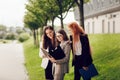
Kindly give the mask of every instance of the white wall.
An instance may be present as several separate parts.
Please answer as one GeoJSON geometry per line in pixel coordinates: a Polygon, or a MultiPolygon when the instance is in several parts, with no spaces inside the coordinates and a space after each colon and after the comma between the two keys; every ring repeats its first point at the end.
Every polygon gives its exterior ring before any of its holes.
{"type": "Polygon", "coordinates": [[[85,19],[85,29],[86,33],[94,34],[95,33],[99,33],[97,34],[102,33],[120,33],[120,11],[118,12],[117,12],[106,14],[91,18],[85,19]]]}

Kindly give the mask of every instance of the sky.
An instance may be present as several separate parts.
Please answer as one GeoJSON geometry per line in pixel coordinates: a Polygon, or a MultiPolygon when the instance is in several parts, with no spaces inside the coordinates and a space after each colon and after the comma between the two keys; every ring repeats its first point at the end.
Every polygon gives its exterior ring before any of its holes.
{"type": "Polygon", "coordinates": [[[23,19],[25,10],[25,6],[26,0],[0,0],[0,24],[6,25],[7,27],[11,27],[11,26],[15,27],[18,26],[23,27],[23,19]]]}
{"type": "MultiPolygon", "coordinates": [[[[0,0],[0,24],[2,24],[8,27],[12,27],[10,26],[14,27],[18,26],[23,27],[24,25],[23,21],[25,12],[25,3],[28,1],[26,0],[0,0]]],[[[64,24],[65,22],[66,24],[71,21],[74,21],[74,16],[73,12],[70,12],[64,20],[64,24]]],[[[60,25],[60,20],[58,19],[55,20],[55,25],[60,25]]]]}
{"type": "MultiPolygon", "coordinates": [[[[68,12],[68,14],[67,15],[63,21],[64,24],[67,24],[73,21],[75,21],[74,14],[73,12],[68,12]]],[[[55,25],[60,25],[60,19],[56,18],[55,21],[55,25]]]]}

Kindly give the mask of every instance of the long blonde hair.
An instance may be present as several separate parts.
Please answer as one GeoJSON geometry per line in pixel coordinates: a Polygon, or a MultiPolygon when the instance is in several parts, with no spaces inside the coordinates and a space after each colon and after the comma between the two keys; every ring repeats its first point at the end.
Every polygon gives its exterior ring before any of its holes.
{"type": "Polygon", "coordinates": [[[75,43],[79,41],[80,40],[79,37],[80,34],[84,34],[85,32],[81,26],[76,23],[78,22],[71,22],[68,26],[69,30],[70,28],[72,32],[73,42],[73,50],[75,51],[74,47],[75,49],[75,43]]]}

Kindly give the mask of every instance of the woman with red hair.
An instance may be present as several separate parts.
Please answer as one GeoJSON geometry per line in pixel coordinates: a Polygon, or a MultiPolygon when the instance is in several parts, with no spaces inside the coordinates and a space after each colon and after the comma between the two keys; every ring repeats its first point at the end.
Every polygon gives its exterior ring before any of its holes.
{"type": "MultiPolygon", "coordinates": [[[[72,42],[71,47],[72,47],[73,59],[72,64],[74,67],[74,80],[80,80],[81,76],[81,73],[80,75],[79,70],[83,68],[85,70],[87,70],[89,65],[92,63],[91,50],[90,51],[89,41],[87,35],[86,33],[85,35],[85,32],[82,27],[77,24],[76,22],[73,22],[69,24],[68,27],[72,34],[71,34],[70,38],[72,42]]],[[[85,80],[84,77],[83,79],[85,80]]],[[[87,79],[90,80],[92,79],[87,79]]]]}

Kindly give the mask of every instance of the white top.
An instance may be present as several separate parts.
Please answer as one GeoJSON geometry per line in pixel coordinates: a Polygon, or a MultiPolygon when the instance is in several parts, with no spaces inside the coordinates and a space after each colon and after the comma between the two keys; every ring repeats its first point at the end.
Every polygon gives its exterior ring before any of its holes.
{"type": "Polygon", "coordinates": [[[81,55],[82,53],[82,49],[81,42],[79,41],[75,43],[76,47],[75,45],[75,55],[81,55]]]}

